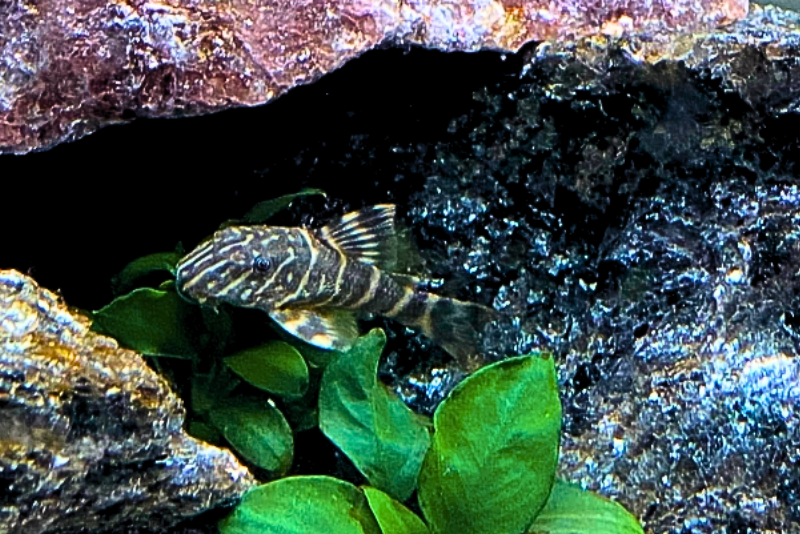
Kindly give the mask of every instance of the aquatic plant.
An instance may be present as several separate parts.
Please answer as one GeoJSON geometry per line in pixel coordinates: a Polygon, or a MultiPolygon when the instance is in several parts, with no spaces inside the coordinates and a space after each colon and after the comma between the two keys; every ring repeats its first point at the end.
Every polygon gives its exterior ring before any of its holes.
{"type": "MultiPolygon", "coordinates": [[[[94,314],[93,328],[144,354],[185,393],[189,408],[188,431],[203,440],[231,446],[267,482],[247,493],[231,514],[218,525],[222,534],[252,534],[270,532],[316,533],[323,529],[336,533],[434,533],[517,534],[642,533],[639,523],[620,505],[555,479],[561,428],[561,408],[553,359],[546,353],[509,358],[479,370],[456,387],[438,407],[432,419],[414,413],[378,379],[378,363],[387,338],[379,328],[361,336],[347,352],[324,351],[286,335],[278,327],[271,337],[233,308],[205,309],[181,299],[174,287],[175,266],[181,255],[181,250],[144,257],[131,263],[113,282],[118,298],[94,314]],[[360,486],[329,476],[291,476],[295,441],[305,430],[316,427],[349,459],[369,484],[360,486]],[[420,508],[422,519],[403,503],[420,508]],[[148,282],[157,287],[136,287],[148,282]]],[[[244,220],[251,223],[262,222],[290,204],[292,195],[259,204],[244,220]]]]}

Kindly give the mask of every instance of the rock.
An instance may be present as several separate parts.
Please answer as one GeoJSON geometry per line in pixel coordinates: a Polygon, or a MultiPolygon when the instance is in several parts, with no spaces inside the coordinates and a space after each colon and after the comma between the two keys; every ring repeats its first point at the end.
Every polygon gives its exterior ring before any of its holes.
{"type": "Polygon", "coordinates": [[[115,341],[90,331],[90,319],[66,306],[56,295],[39,287],[32,279],[15,271],[0,271],[0,496],[0,532],[12,534],[161,530],[207,509],[233,500],[255,483],[249,472],[227,451],[199,442],[182,431],[184,408],[163,379],[150,369],[139,354],[119,347],[115,341]]]}
{"type": "Polygon", "coordinates": [[[670,0],[665,2],[578,0],[539,1],[497,0],[416,0],[408,3],[395,0],[297,0],[265,3],[164,0],[156,2],[89,2],[13,0],[0,4],[0,153],[23,153],[81,137],[104,125],[128,121],[136,117],[166,117],[194,115],[233,107],[265,103],[298,84],[306,84],[381,43],[400,45],[417,44],[438,49],[473,51],[481,48],[514,51],[530,40],[568,40],[589,34],[642,34],[646,40],[663,40],[672,32],[684,32],[741,19],[747,12],[748,0],[670,0]]]}
{"type": "MultiPolygon", "coordinates": [[[[610,69],[617,63],[637,63],[682,62],[690,71],[701,73],[725,84],[725,88],[737,93],[750,102],[762,97],[765,92],[773,97],[784,92],[787,100],[796,94],[797,81],[784,79],[776,74],[777,69],[796,69],[800,47],[800,21],[796,12],[768,6],[753,5],[745,18],[723,28],[685,32],[670,39],[654,40],[633,36],[621,39],[615,38],[594,37],[553,43],[537,53],[542,61],[556,57],[584,65],[584,69],[589,68],[610,69]]],[[[775,105],[777,111],[792,111],[775,105]]]]}

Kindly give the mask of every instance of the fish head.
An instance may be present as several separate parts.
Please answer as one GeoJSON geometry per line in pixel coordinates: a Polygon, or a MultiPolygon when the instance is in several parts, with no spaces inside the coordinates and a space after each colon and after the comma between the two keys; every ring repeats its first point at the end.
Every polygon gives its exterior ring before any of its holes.
{"type": "Polygon", "coordinates": [[[280,301],[291,291],[292,269],[298,256],[298,246],[302,244],[302,239],[290,228],[262,226],[231,226],[220,230],[200,244],[177,264],[176,285],[181,295],[202,304],[213,306],[224,303],[242,307],[255,307],[269,309],[276,302],[280,301]]]}

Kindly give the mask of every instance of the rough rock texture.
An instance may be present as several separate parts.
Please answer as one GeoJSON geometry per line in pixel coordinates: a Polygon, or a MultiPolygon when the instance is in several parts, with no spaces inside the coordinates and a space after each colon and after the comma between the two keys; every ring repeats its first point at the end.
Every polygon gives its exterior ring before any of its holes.
{"type": "Polygon", "coordinates": [[[247,470],[228,452],[195,440],[181,431],[184,413],[180,400],[170,391],[165,381],[148,368],[139,354],[118,347],[114,340],[91,332],[89,319],[68,308],[53,293],[39,288],[33,280],[15,271],[0,271],[0,532],[11,534],[125,531],[163,529],[204,510],[235,499],[255,482],[247,470]]]}
{"type": "MultiPolygon", "coordinates": [[[[800,26],[796,12],[767,6],[753,5],[747,17],[729,26],[712,30],[686,31],[667,39],[655,40],[636,35],[620,38],[596,36],[569,41],[553,42],[538,53],[543,58],[556,56],[568,61],[572,57],[582,63],[598,68],[609,69],[608,61],[621,61],[611,51],[626,58],[623,63],[642,62],[653,64],[663,61],[671,62],[682,61],[693,71],[709,76],[725,84],[726,89],[732,90],[748,101],[765,90],[772,95],[779,92],[779,83],[788,89],[787,98],[792,96],[793,81],[776,78],[771,71],[785,63],[796,63],[799,44],[800,26]],[[771,70],[759,71],[754,68],[768,65],[771,70]],[[759,62],[753,54],[766,56],[759,62]]],[[[777,111],[788,111],[778,107],[777,111]]]]}
{"type": "Polygon", "coordinates": [[[549,39],[562,40],[595,33],[614,35],[637,33],[647,40],[662,39],[671,31],[683,32],[741,19],[747,12],[748,0],[671,0],[662,2],[579,0],[537,1],[511,0],[291,0],[259,2],[222,2],[181,0],[85,2],[12,0],[0,3],[0,153],[22,153],[78,138],[106,124],[130,120],[137,116],[181,116],[267,102],[295,85],[307,83],[381,43],[422,45],[443,50],[475,50],[483,48],[514,51],[527,41],[549,39]]]}

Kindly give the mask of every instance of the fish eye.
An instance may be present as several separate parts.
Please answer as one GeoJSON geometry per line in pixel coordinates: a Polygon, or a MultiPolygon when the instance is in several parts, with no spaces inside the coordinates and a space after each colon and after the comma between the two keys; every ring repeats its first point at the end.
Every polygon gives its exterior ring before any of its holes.
{"type": "Polygon", "coordinates": [[[265,272],[269,270],[270,266],[270,262],[268,259],[261,256],[256,256],[253,263],[253,268],[258,271],[265,272]]]}

